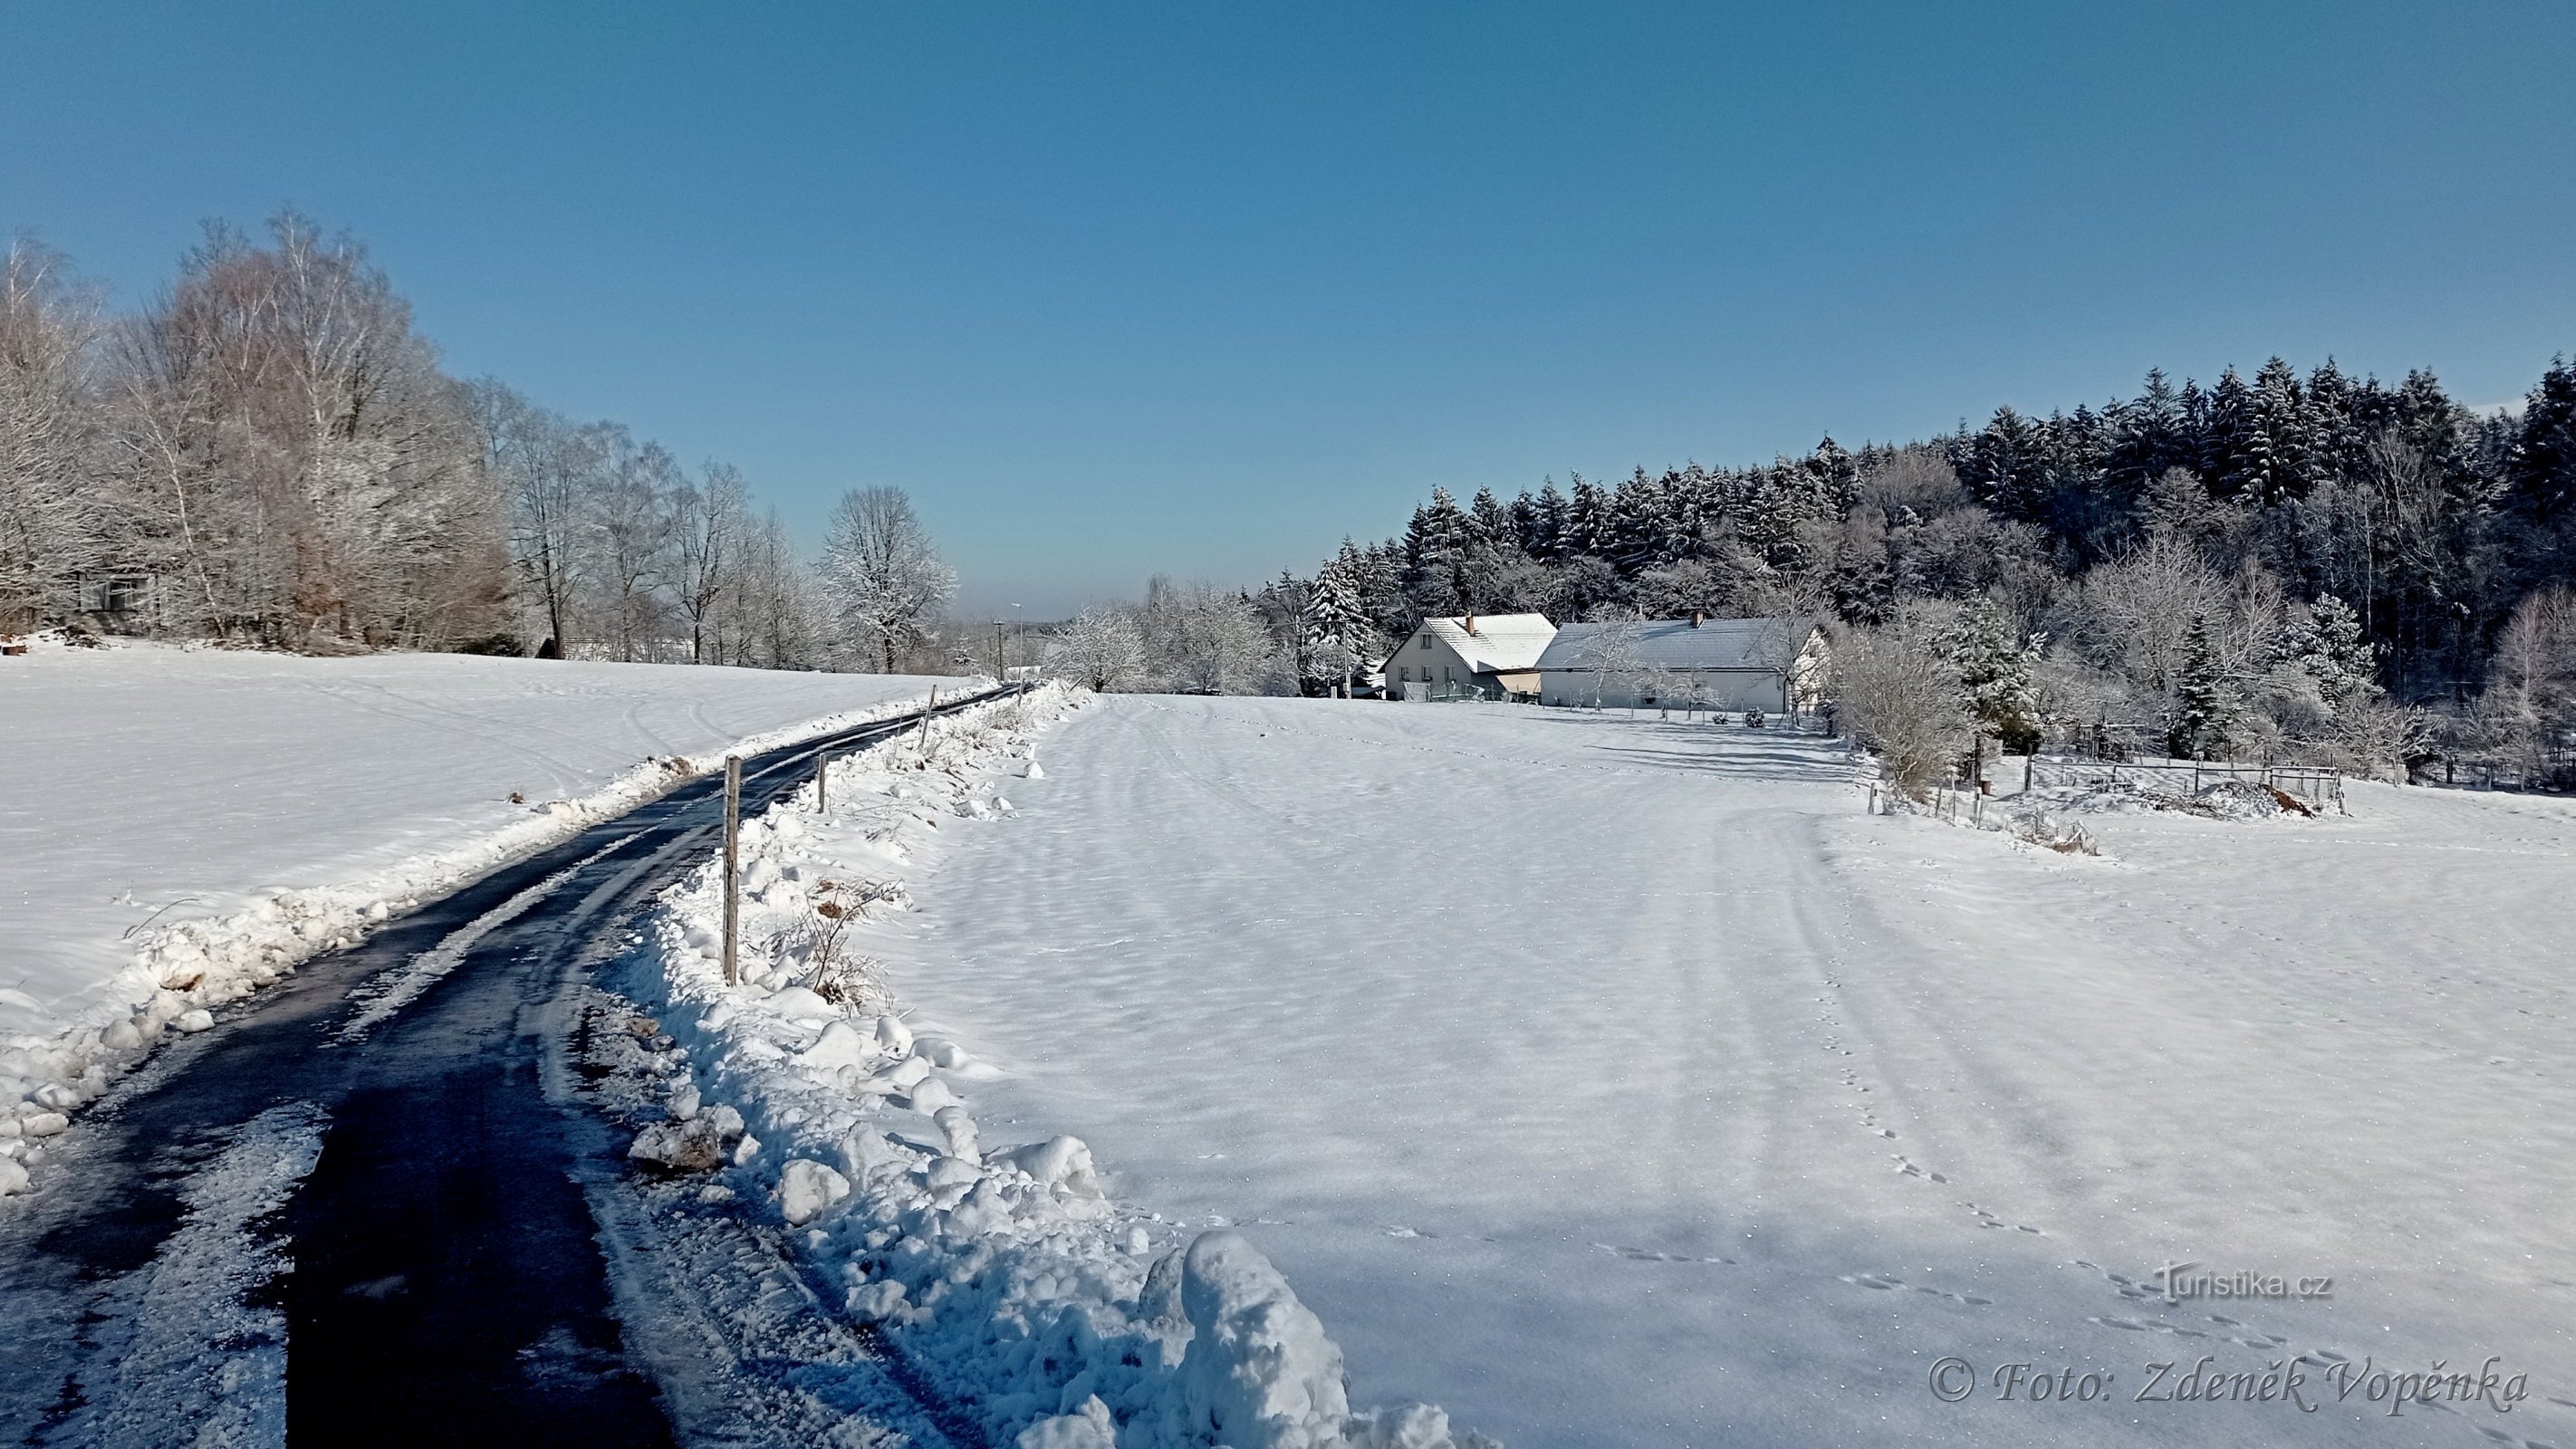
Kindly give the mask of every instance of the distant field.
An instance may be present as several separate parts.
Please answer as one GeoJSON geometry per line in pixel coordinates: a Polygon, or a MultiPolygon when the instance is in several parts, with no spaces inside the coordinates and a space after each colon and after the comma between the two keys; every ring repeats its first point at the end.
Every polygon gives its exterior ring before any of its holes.
{"type": "Polygon", "coordinates": [[[420,858],[449,855],[445,869],[471,868],[477,851],[543,832],[544,802],[578,800],[605,790],[655,757],[712,755],[746,738],[926,694],[933,679],[427,655],[329,659],[140,646],[104,650],[46,649],[0,662],[0,1045],[45,1039],[87,1011],[108,1010],[136,928],[228,915],[284,890],[371,885],[394,897],[443,872],[420,868],[420,858]]]}

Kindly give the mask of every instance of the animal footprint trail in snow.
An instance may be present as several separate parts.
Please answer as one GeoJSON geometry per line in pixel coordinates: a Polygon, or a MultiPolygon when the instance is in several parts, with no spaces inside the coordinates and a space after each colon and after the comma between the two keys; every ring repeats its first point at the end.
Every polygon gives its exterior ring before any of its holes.
{"type": "Polygon", "coordinates": [[[1590,1245],[1595,1249],[1629,1261],[1684,1264],[1733,1265],[1738,1261],[1727,1257],[1677,1254],[1642,1248],[1622,1246],[1597,1242],[1590,1245]]]}

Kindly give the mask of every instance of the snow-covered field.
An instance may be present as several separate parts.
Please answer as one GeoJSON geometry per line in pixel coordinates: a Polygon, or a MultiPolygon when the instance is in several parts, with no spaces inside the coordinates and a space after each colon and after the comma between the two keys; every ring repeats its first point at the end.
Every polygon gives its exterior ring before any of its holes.
{"type": "Polygon", "coordinates": [[[1039,745],[1045,779],[1010,782],[1018,818],[946,833],[912,887],[919,908],[860,928],[919,1032],[952,1039],[982,1068],[954,1084],[987,1144],[1081,1135],[1121,1213],[1237,1230],[1271,1258],[1347,1355],[1355,1403],[1431,1402],[1512,1444],[2576,1443],[2576,1076],[2567,944],[2576,934],[2576,814],[2566,802],[2353,786],[2350,818],[2227,821],[2133,813],[2090,820],[2102,857],[2067,857],[1915,816],[1869,816],[1855,771],[1830,744],[1782,734],[1516,707],[1117,697],[1082,711],[1039,745]],[[2283,1279],[2284,1298],[2213,1297],[2242,1276],[2283,1279]],[[2040,1374],[2078,1401],[2030,1403],[2040,1374]]]}
{"type": "Polygon", "coordinates": [[[100,650],[43,646],[0,663],[0,1115],[39,1088],[69,1106],[90,1068],[129,1058],[188,1012],[240,993],[408,901],[452,887],[505,858],[653,794],[678,775],[662,762],[781,742],[920,697],[938,680],[425,655],[330,659],[136,645],[100,650]]]}
{"type": "MultiPolygon", "coordinates": [[[[809,1282],[865,1321],[959,1420],[1020,1449],[1250,1444],[1439,1447],[1467,1428],[1529,1445],[2576,1444],[2576,1080],[2566,942],[2576,935],[2576,805],[2354,785],[2349,816],[2214,819],[2046,793],[2104,852],[2069,856],[1916,815],[1870,815],[1859,771],[1828,742],[1772,731],[1506,706],[1062,695],[1051,689],[879,745],[746,828],[745,980],[717,975],[713,865],[676,888],[603,983],[607,1067],[668,1210],[787,1219],[809,1282]]],[[[659,787],[664,758],[781,739],[925,691],[929,681],[437,658],[337,661],[133,650],[0,664],[1,1001],[22,1083],[53,1073],[65,1028],[161,1027],[173,970],[221,956],[246,984],[392,907],[659,787]]]]}

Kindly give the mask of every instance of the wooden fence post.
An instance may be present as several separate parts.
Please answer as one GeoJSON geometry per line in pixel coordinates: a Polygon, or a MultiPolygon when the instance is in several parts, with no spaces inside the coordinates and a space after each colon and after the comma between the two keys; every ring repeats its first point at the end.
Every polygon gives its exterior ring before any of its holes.
{"type": "Polygon", "coordinates": [[[818,814],[822,813],[827,805],[829,752],[825,750],[817,753],[815,782],[817,799],[816,809],[818,814]]]}
{"type": "Polygon", "coordinates": [[[930,690],[928,703],[922,714],[918,742],[918,754],[922,763],[926,765],[928,745],[927,738],[931,717],[937,707],[937,688],[934,684],[930,690]]]}
{"type": "Polygon", "coordinates": [[[723,915],[722,967],[725,982],[729,987],[738,984],[739,856],[739,822],[741,779],[741,762],[739,756],[728,756],[725,762],[724,808],[723,915]]]}

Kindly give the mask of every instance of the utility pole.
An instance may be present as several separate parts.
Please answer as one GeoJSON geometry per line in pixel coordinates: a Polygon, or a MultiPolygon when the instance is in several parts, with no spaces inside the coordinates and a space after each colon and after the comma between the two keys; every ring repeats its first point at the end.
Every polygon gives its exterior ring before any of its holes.
{"type": "Polygon", "coordinates": [[[722,963],[724,979],[729,987],[738,984],[739,860],[739,820],[741,781],[741,762],[739,756],[727,756],[725,764],[724,807],[724,880],[722,963]]]}

